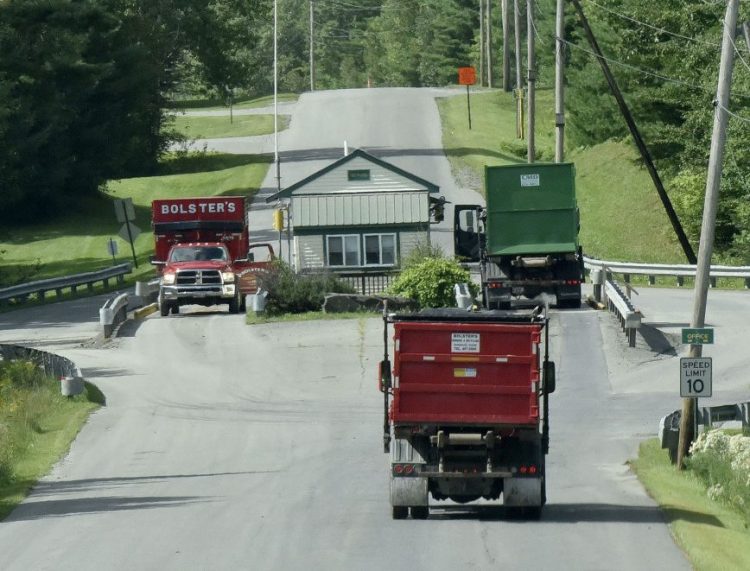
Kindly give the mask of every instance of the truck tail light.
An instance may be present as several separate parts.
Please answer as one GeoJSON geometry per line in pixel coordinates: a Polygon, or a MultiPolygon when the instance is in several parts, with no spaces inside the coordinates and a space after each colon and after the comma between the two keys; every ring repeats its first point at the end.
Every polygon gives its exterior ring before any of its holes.
{"type": "Polygon", "coordinates": [[[529,473],[532,474],[536,474],[537,470],[536,466],[533,465],[529,467],[529,473]]]}
{"type": "Polygon", "coordinates": [[[567,285],[577,285],[581,284],[581,281],[576,279],[572,280],[565,280],[564,284],[565,283],[567,285]]]}
{"type": "Polygon", "coordinates": [[[404,470],[404,466],[400,464],[396,464],[394,467],[394,472],[397,474],[402,474],[404,470]]]}
{"type": "Polygon", "coordinates": [[[407,464],[404,468],[404,473],[407,474],[411,474],[414,470],[414,466],[410,464],[407,464]]]}
{"type": "Polygon", "coordinates": [[[520,473],[522,474],[526,474],[528,470],[527,466],[523,465],[522,465],[519,470],[520,473]]]}

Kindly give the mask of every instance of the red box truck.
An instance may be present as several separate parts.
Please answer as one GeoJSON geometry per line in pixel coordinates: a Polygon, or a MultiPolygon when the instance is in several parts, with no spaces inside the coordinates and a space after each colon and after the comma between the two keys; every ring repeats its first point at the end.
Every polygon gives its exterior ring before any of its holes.
{"type": "Polygon", "coordinates": [[[161,316],[167,316],[170,312],[178,313],[181,305],[196,304],[207,306],[218,304],[227,304],[231,313],[238,313],[244,306],[245,295],[257,293],[257,276],[266,270],[274,256],[272,245],[266,243],[250,244],[247,221],[247,201],[245,197],[215,197],[160,199],[152,201],[152,222],[155,241],[155,255],[152,261],[161,277],[158,300],[161,316]]]}

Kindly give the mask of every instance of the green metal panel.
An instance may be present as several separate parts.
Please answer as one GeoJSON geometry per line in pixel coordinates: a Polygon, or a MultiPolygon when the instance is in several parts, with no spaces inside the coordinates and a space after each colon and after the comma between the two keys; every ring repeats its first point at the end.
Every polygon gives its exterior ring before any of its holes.
{"type": "Polygon", "coordinates": [[[574,183],[575,173],[574,165],[570,163],[551,164],[535,163],[504,166],[485,167],[485,183],[487,210],[487,250],[489,255],[535,255],[574,252],[578,250],[578,217],[574,183]]]}

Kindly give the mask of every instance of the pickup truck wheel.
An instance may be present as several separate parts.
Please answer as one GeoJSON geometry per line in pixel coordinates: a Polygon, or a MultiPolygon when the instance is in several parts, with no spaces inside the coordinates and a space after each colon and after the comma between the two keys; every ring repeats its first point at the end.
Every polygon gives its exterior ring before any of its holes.
{"type": "Polygon", "coordinates": [[[392,519],[397,520],[406,519],[408,515],[408,511],[409,511],[407,506],[392,506],[392,519]]]}
{"type": "Polygon", "coordinates": [[[160,314],[163,318],[164,317],[168,316],[170,308],[168,303],[164,301],[160,301],[159,306],[160,314]]]}
{"type": "Polygon", "coordinates": [[[176,315],[180,313],[180,307],[177,303],[173,303],[171,307],[171,313],[174,315],[176,315]]]}
{"type": "Polygon", "coordinates": [[[412,518],[422,520],[427,519],[429,514],[429,506],[412,506],[410,509],[412,518]]]}
{"type": "Polygon", "coordinates": [[[229,302],[229,313],[234,314],[239,313],[240,309],[240,302],[239,291],[229,302]]]}

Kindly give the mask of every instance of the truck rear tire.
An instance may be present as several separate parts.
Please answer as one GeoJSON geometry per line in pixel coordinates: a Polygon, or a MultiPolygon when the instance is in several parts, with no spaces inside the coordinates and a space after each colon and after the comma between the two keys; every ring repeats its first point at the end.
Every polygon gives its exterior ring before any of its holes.
{"type": "Polygon", "coordinates": [[[168,303],[163,301],[159,303],[160,316],[164,317],[168,316],[170,308],[168,303]]]}
{"type": "Polygon", "coordinates": [[[392,506],[392,519],[396,520],[407,519],[409,510],[407,506],[392,506]]]}
{"type": "Polygon", "coordinates": [[[173,315],[176,315],[180,313],[180,307],[178,303],[175,303],[171,305],[171,311],[173,315]]]}
{"type": "Polygon", "coordinates": [[[412,506],[410,509],[412,518],[422,520],[427,519],[429,514],[429,506],[412,506]]]}
{"type": "Polygon", "coordinates": [[[235,314],[239,313],[240,309],[240,302],[239,291],[229,302],[229,313],[234,314],[235,314]]]}

